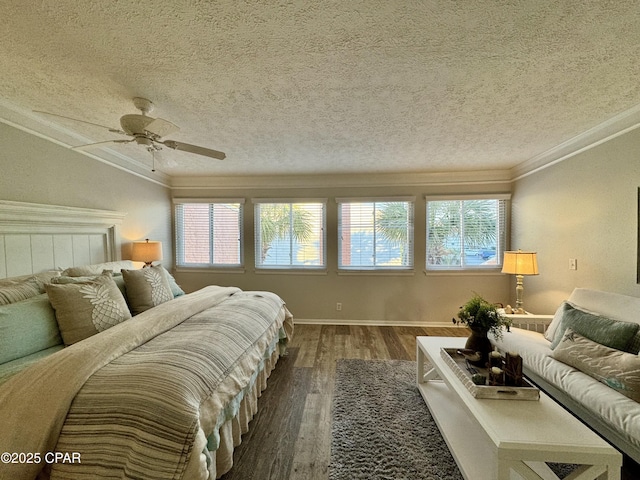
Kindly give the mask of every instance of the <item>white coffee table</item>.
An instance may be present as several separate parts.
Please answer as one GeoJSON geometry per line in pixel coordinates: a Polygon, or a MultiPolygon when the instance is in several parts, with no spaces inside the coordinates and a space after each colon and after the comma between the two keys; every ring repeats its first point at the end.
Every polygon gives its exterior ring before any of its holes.
{"type": "Polygon", "coordinates": [[[464,477],[469,480],[544,479],[559,479],[544,462],[579,464],[579,475],[574,472],[570,478],[584,480],[606,479],[619,480],[622,461],[621,454],[549,397],[541,391],[539,400],[511,400],[475,399],[441,357],[441,348],[463,348],[467,339],[458,337],[417,337],[417,381],[418,387],[464,477]]]}

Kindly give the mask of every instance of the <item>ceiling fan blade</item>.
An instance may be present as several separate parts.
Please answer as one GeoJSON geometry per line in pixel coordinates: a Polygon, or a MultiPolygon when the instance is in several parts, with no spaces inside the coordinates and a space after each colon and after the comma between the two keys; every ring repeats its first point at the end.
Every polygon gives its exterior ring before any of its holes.
{"type": "Polygon", "coordinates": [[[76,150],[88,150],[95,147],[105,144],[112,143],[129,143],[135,141],[135,139],[130,139],[132,140],[110,140],[104,141],[88,144],[77,146],[71,147],[71,149],[76,150]]]}
{"type": "Polygon", "coordinates": [[[222,152],[198,146],[175,141],[173,140],[167,140],[160,143],[172,149],[183,151],[222,160],[226,158],[226,154],[222,152]]]}
{"type": "Polygon", "coordinates": [[[106,126],[70,117],[52,113],[44,111],[34,110],[35,113],[39,113],[60,118],[66,119],[91,125],[106,129],[112,133],[125,134],[127,133],[121,130],[106,126]]]}
{"type": "Polygon", "coordinates": [[[168,121],[161,118],[156,118],[144,128],[146,131],[155,135],[159,137],[163,137],[172,133],[179,132],[180,128],[171,122],[168,121]]]}

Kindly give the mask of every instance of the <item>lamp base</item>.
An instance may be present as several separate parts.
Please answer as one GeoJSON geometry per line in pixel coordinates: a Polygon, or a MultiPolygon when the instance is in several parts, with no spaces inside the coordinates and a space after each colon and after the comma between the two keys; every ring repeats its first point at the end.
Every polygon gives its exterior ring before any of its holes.
{"type": "Polygon", "coordinates": [[[523,300],[523,290],[524,292],[523,283],[523,275],[516,275],[517,284],[516,289],[516,309],[517,313],[524,313],[523,300]]]}

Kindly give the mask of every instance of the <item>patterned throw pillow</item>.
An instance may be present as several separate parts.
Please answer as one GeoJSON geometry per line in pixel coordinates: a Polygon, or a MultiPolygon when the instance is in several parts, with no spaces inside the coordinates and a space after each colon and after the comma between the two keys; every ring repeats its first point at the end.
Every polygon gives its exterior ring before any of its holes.
{"type": "Polygon", "coordinates": [[[567,329],[561,341],[553,352],[552,357],[587,374],[637,402],[640,402],[640,356],[620,351],[594,342],[578,334],[571,329],[567,329]]]}
{"type": "MultiPolygon", "coordinates": [[[[50,283],[59,284],[81,283],[85,283],[91,281],[93,281],[100,276],[98,275],[84,276],[65,276],[61,275],[57,277],[52,278],[50,283]]],[[[125,287],[124,280],[121,273],[114,273],[110,270],[104,270],[100,275],[110,275],[113,279],[126,301],[126,292],[125,287]]]]}
{"type": "Polygon", "coordinates": [[[122,272],[126,288],[127,298],[132,313],[136,315],[145,311],[151,308],[174,298],[165,270],[161,265],[157,265],[136,270],[129,270],[123,269],[122,272]]]}
{"type": "Polygon", "coordinates": [[[7,305],[21,301],[39,295],[43,292],[41,283],[34,277],[32,277],[24,281],[0,287],[0,305],[7,305]]]}
{"type": "Polygon", "coordinates": [[[123,295],[109,273],[81,283],[53,284],[46,285],[46,290],[56,315],[56,319],[65,345],[70,345],[112,327],[132,317],[123,295]]]}

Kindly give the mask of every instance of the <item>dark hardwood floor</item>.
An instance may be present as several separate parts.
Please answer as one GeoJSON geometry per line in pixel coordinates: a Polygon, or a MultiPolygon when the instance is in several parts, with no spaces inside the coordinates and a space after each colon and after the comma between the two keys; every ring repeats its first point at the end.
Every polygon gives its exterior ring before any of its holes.
{"type": "MultiPolygon", "coordinates": [[[[223,480],[327,480],[331,445],[331,407],[334,385],[336,360],[342,358],[415,360],[416,354],[415,337],[423,335],[444,336],[467,336],[469,331],[464,328],[375,327],[324,325],[296,325],[293,340],[290,345],[288,355],[280,359],[268,382],[268,386],[259,401],[259,411],[250,424],[250,431],[242,437],[242,444],[234,451],[234,466],[231,471],[220,478],[223,480]]],[[[639,465],[625,461],[622,480],[640,479],[639,465]]]]}

